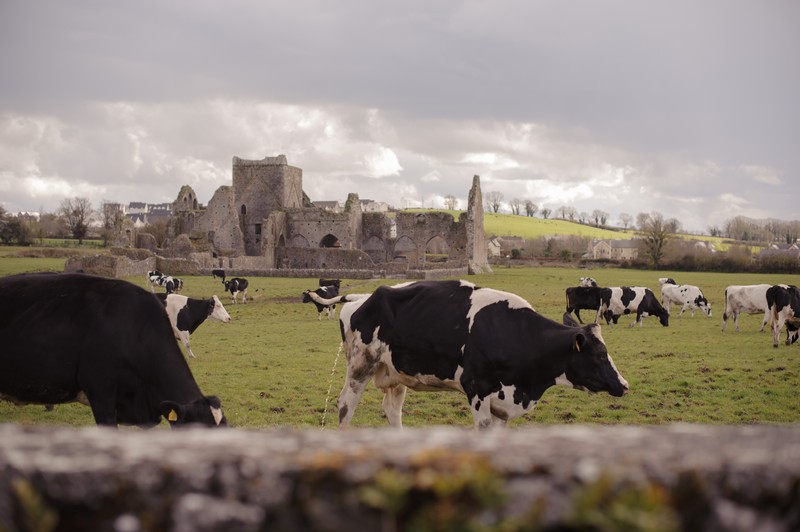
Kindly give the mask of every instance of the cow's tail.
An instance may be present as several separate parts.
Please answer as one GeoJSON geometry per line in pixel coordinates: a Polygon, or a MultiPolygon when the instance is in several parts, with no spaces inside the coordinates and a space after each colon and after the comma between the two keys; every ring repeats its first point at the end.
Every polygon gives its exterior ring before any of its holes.
{"type": "Polygon", "coordinates": [[[369,297],[372,294],[349,294],[338,296],[331,298],[323,298],[321,297],[313,291],[308,291],[308,296],[316,303],[327,306],[354,301],[355,301],[369,297]]]}
{"type": "Polygon", "coordinates": [[[728,289],[726,288],[724,292],[724,304],[723,319],[723,323],[727,322],[728,318],[727,308],[728,296],[728,289]]]}

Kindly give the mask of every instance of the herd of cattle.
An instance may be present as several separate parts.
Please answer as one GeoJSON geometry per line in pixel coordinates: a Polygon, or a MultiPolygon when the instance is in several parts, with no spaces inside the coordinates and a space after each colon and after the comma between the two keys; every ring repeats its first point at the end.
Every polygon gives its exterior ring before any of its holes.
{"type": "MultiPolygon", "coordinates": [[[[454,390],[466,395],[477,429],[503,425],[533,408],[546,390],[555,384],[622,397],[629,385],[616,368],[600,331],[600,319],[613,326],[623,314],[636,314],[631,326],[642,325],[645,316],[657,316],[662,326],[668,326],[671,306],[680,305],[680,314],[698,309],[711,318],[711,306],[698,286],[677,284],[672,278],[660,278],[661,300],[647,287],[600,287],[593,278],[583,277],[579,286],[566,288],[566,309],[561,324],[537,313],[527,301],[517,295],[460,281],[419,281],[379,287],[373,293],[340,295],[339,279],[319,279],[319,288],[303,292],[301,301],[314,303],[320,316],[335,317],[336,305],[341,304],[339,322],[347,363],[346,379],[338,401],[339,426],[348,427],[367,384],[371,381],[384,393],[383,408],[390,425],[400,427],[406,389],[433,391],[454,390]],[[579,310],[595,311],[593,323],[584,324],[579,310]]],[[[180,339],[191,358],[189,335],[208,318],[226,323],[232,320],[217,296],[199,300],[178,294],[184,281],[153,270],[146,275],[152,292],[162,286],[166,292],[155,296],[129,282],[82,274],[24,274],[0,278],[0,346],[0,399],[19,404],[36,403],[48,405],[78,401],[91,407],[97,425],[127,424],[150,428],[165,417],[172,426],[195,423],[216,427],[227,425],[219,398],[202,394],[175,339],[180,339]]],[[[797,340],[800,323],[800,289],[792,285],[727,286],[722,331],[731,316],[737,329],[740,313],[763,313],[762,331],[771,320],[774,347],[785,324],[788,344],[797,340]]],[[[246,304],[247,279],[226,279],[224,271],[214,270],[235,304],[238,292],[246,304]]]]}

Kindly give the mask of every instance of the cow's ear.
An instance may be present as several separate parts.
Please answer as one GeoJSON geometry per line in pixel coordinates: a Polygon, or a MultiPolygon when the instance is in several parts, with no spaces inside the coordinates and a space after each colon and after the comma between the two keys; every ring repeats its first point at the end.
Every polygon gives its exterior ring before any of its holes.
{"type": "Polygon", "coordinates": [[[564,325],[572,327],[580,327],[580,324],[574,319],[570,313],[564,312],[562,320],[564,325]]]}
{"type": "Polygon", "coordinates": [[[184,408],[179,404],[173,401],[164,401],[159,405],[160,414],[172,424],[179,422],[184,418],[184,408]]]}
{"type": "Polygon", "coordinates": [[[215,302],[213,298],[207,302],[207,316],[209,316],[213,313],[215,306],[215,302]]]}
{"type": "Polygon", "coordinates": [[[574,351],[581,352],[586,344],[587,340],[586,336],[582,333],[577,333],[574,337],[574,342],[572,348],[574,351]]]}
{"type": "Polygon", "coordinates": [[[210,406],[214,408],[221,408],[221,400],[216,396],[205,396],[205,398],[209,403],[210,406]]]}

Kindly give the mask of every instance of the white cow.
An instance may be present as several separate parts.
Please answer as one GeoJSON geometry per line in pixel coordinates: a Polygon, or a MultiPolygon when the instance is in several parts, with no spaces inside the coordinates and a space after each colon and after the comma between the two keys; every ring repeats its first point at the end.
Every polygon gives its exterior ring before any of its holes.
{"type": "Polygon", "coordinates": [[[195,357],[190,347],[190,336],[207,318],[229,324],[231,318],[217,296],[215,295],[208,299],[196,299],[177,294],[156,294],[164,304],[176,338],[182,342],[186,349],[189,356],[193,358],[195,357]]]}
{"type": "Polygon", "coordinates": [[[723,316],[722,331],[725,331],[728,318],[732,316],[736,331],[739,331],[738,318],[740,313],[755,314],[763,313],[763,318],[760,330],[763,332],[770,319],[771,312],[770,307],[767,301],[767,290],[774,285],[768,284],[760,284],[756,285],[734,285],[728,286],[725,290],[725,309],[723,316]]]}
{"type": "Polygon", "coordinates": [[[659,282],[661,286],[661,304],[669,313],[672,304],[681,305],[681,310],[678,316],[681,316],[687,309],[691,311],[691,316],[694,316],[695,309],[699,308],[709,317],[711,317],[711,306],[699,287],[692,285],[677,285],[673,279],[669,278],[659,278],[659,282]]]}

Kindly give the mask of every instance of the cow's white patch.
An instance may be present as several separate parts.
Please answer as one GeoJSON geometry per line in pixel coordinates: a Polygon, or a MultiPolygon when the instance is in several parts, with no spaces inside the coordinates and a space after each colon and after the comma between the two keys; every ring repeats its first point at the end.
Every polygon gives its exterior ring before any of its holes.
{"type": "Polygon", "coordinates": [[[501,302],[508,302],[508,309],[527,309],[534,310],[532,306],[525,300],[516,294],[485,288],[474,289],[470,297],[471,304],[467,316],[469,320],[469,330],[471,331],[475,316],[485,307],[501,302]]]}
{"type": "Polygon", "coordinates": [[[534,408],[537,404],[537,400],[531,400],[526,407],[521,403],[514,402],[514,395],[516,391],[516,386],[502,385],[500,391],[492,394],[487,398],[490,404],[492,414],[504,421],[522,416],[534,408]]]}
{"type": "Polygon", "coordinates": [[[224,307],[222,303],[217,296],[218,295],[213,295],[212,298],[214,301],[214,307],[212,312],[209,316],[209,318],[225,323],[229,323],[231,321],[231,317],[224,307]]]}
{"type": "Polygon", "coordinates": [[[223,414],[221,409],[219,408],[211,407],[211,412],[217,426],[220,425],[221,422],[223,418],[223,414]]]}

